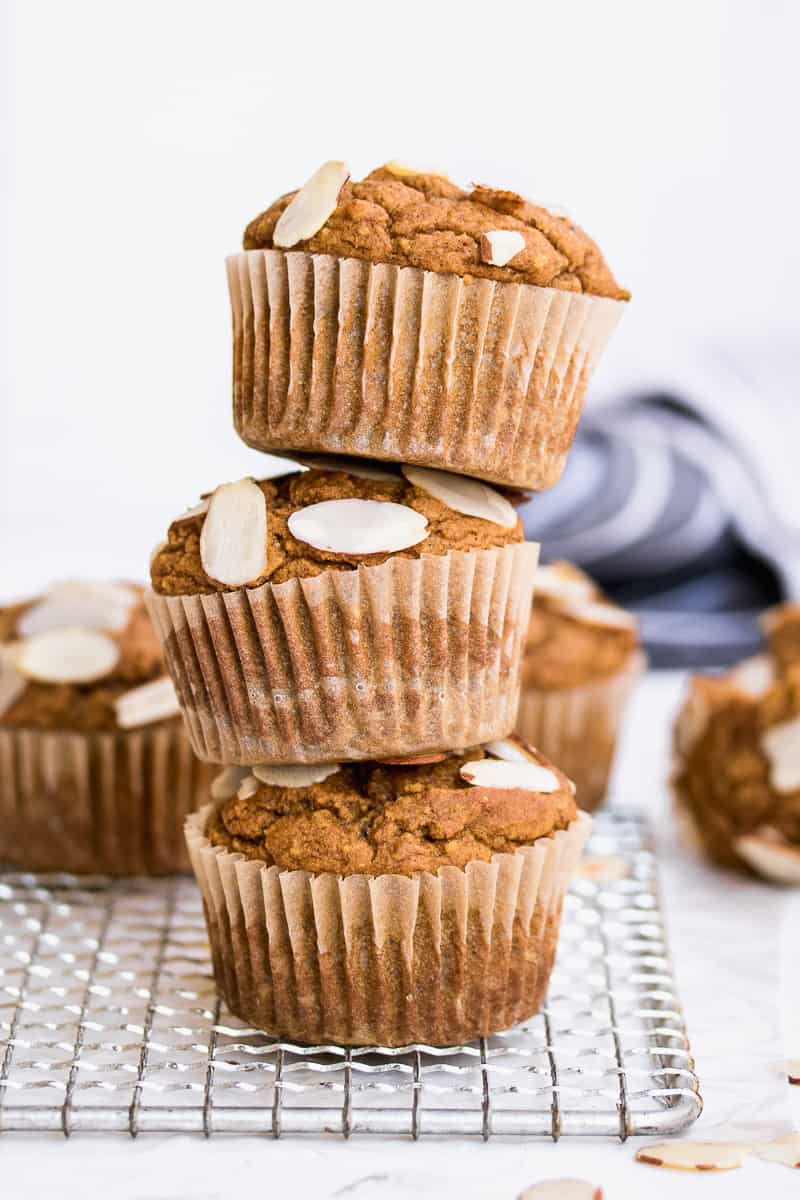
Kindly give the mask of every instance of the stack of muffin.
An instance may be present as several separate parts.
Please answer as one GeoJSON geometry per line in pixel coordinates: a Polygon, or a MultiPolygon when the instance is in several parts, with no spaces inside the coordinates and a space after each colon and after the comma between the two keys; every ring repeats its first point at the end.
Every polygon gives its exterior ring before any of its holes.
{"type": "Polygon", "coordinates": [[[212,803],[188,820],[186,838],[205,904],[217,980],[231,1010],[258,1028],[299,1041],[356,1044],[454,1043],[505,1028],[540,1008],[554,956],[562,898],[589,829],[565,774],[513,735],[538,548],[525,542],[513,502],[521,490],[547,487],[559,477],[572,440],[589,374],[626,300],[592,241],[573,224],[510,193],[479,187],[467,195],[445,178],[390,164],[355,184],[342,163],[327,163],[296,193],[282,197],[247,228],[243,252],[228,262],[234,324],[234,422],[247,444],[303,463],[279,478],[222,484],[174,523],[152,558],[150,608],[197,755],[225,767],[212,786],[212,803]]]}

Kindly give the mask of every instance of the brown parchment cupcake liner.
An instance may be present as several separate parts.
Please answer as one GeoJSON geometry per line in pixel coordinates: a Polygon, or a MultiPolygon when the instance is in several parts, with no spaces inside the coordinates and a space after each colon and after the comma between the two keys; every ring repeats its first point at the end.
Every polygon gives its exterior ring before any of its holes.
{"type": "Polygon", "coordinates": [[[25,870],[118,875],[158,875],[190,870],[183,831],[186,816],[206,799],[214,770],[194,757],[180,719],[138,729],[101,732],[68,732],[0,727],[0,860],[25,870]]]}
{"type": "Polygon", "coordinates": [[[605,797],[624,711],[631,691],[647,665],[644,653],[636,652],[622,671],[610,676],[572,688],[542,690],[523,685],[516,728],[519,734],[553,760],[576,785],[576,798],[582,810],[593,811],[600,807],[605,797]]]}
{"type": "Polygon", "coordinates": [[[558,481],[574,436],[588,380],[623,310],[624,302],[551,288],[491,281],[297,251],[251,250],[227,259],[233,319],[233,407],[235,428],[246,443],[263,451],[329,452],[426,465],[521,488],[543,489],[558,481]]]}
{"type": "Polygon", "coordinates": [[[507,735],[514,728],[519,694],[519,674],[539,550],[536,543],[521,543],[500,548],[407,558],[394,556],[382,564],[223,593],[170,597],[149,593],[146,602],[163,647],[195,751],[203,760],[237,764],[348,761],[472,746],[507,735]]]}
{"type": "Polygon", "coordinates": [[[281,870],[212,845],[204,835],[215,806],[211,804],[186,820],[187,845],[203,897],[216,981],[230,1011],[252,1026],[275,1036],[305,1043],[396,1046],[409,1044],[452,1045],[510,1027],[538,1011],[544,999],[555,953],[563,898],[590,830],[591,818],[581,813],[569,827],[510,854],[495,854],[491,860],[414,875],[345,876],[281,870]]]}

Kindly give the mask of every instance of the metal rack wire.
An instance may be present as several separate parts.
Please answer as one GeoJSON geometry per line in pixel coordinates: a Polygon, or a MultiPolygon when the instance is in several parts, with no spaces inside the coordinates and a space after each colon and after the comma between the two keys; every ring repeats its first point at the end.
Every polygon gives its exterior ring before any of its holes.
{"type": "Polygon", "coordinates": [[[0,1131],[151,1132],[352,1135],[536,1136],[669,1134],[687,1127],[701,1111],[701,1100],[664,940],[652,849],[640,817],[614,812],[598,816],[584,871],[567,898],[558,957],[546,1008],[536,1018],[504,1034],[453,1048],[351,1049],[278,1043],[244,1026],[225,1011],[215,993],[199,896],[192,879],[116,881],[0,872],[0,1131]]]}

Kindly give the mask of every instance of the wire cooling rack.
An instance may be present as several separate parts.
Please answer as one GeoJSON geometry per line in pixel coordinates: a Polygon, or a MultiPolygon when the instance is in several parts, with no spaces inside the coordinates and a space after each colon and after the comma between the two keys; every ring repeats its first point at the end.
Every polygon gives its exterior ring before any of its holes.
{"type": "Polygon", "coordinates": [[[545,1011],[509,1032],[453,1048],[353,1049],[276,1043],[228,1015],[214,991],[199,893],[190,878],[122,881],[0,872],[0,1131],[170,1132],[288,1134],[526,1136],[667,1134],[682,1130],[700,1114],[701,1101],[664,940],[652,851],[641,819],[614,812],[598,816],[582,873],[566,900],[559,951],[545,1011]]]}

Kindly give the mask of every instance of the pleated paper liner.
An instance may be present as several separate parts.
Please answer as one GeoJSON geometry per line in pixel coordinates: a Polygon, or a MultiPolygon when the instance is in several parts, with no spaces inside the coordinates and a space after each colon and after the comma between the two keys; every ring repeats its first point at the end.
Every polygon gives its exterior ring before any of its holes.
{"type": "Polygon", "coordinates": [[[604,801],[626,705],[633,688],[647,666],[644,654],[636,652],[624,669],[613,675],[575,687],[549,690],[538,689],[523,685],[516,728],[518,733],[552,760],[576,784],[576,798],[581,808],[587,811],[595,811],[604,801]]]}
{"type": "Polygon", "coordinates": [[[539,547],[525,542],[501,548],[407,558],[396,555],[382,564],[224,593],[173,597],[149,594],[145,600],[160,638],[196,754],[204,760],[227,763],[348,761],[401,756],[454,747],[467,747],[505,736],[514,728],[519,694],[519,675],[539,547]]]}
{"type": "Polygon", "coordinates": [[[543,490],[559,479],[579,420],[586,387],[595,365],[624,309],[622,301],[532,285],[504,283],[295,251],[254,250],[227,259],[233,318],[233,407],[235,428],[246,443],[263,451],[328,452],[419,464],[453,471],[520,488],[543,490]]]}
{"type": "Polygon", "coordinates": [[[305,1043],[396,1046],[417,1042],[433,1045],[455,1044],[504,1029],[533,1015],[542,1005],[555,954],[563,898],[588,835],[592,819],[583,813],[567,828],[510,854],[495,854],[491,860],[414,875],[345,876],[281,870],[211,845],[204,835],[214,808],[210,805],[188,818],[185,837],[203,897],[216,980],[230,1010],[249,1024],[274,1036],[305,1043]]]}
{"type": "Polygon", "coordinates": [[[66,732],[0,727],[0,861],[25,870],[118,875],[161,875],[190,870],[183,829],[186,817],[206,798],[214,770],[194,757],[180,719],[138,729],[102,732],[66,732]]]}

